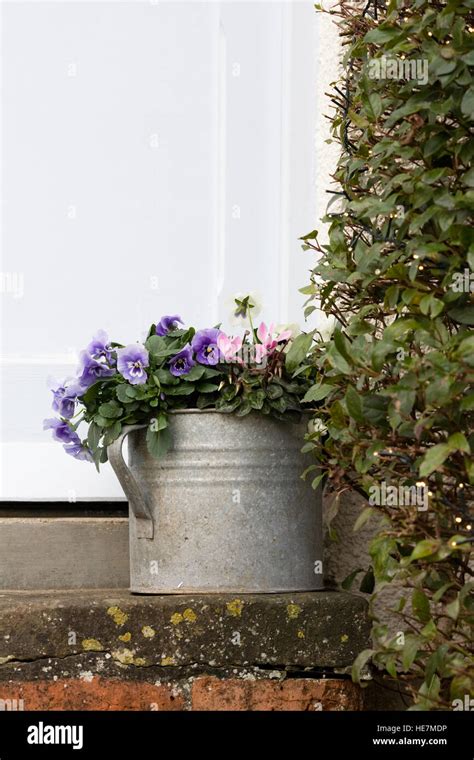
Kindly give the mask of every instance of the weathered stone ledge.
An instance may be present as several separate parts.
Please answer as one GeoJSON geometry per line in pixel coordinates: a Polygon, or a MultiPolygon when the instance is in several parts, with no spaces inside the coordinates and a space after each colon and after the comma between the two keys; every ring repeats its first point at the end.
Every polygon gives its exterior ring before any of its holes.
{"type": "Polygon", "coordinates": [[[0,709],[107,709],[192,710],[219,709],[252,710],[336,710],[361,709],[361,691],[341,674],[368,643],[367,605],[363,599],[335,591],[266,595],[134,596],[123,590],[48,591],[44,592],[18,591],[0,593],[0,709]]]}
{"type": "Polygon", "coordinates": [[[0,592],[0,664],[9,664],[24,660],[33,662],[46,658],[65,658],[92,652],[108,654],[117,663],[124,666],[149,667],[182,667],[198,664],[213,667],[246,666],[250,665],[307,668],[343,668],[349,666],[362,648],[367,645],[368,625],[365,601],[349,594],[331,591],[304,593],[261,595],[134,596],[125,591],[72,590],[57,592],[0,592]]]}

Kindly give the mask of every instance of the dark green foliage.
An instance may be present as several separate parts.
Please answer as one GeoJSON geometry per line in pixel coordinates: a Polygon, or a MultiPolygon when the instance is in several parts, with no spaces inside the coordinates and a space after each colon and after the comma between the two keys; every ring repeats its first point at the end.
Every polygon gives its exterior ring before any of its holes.
{"type": "Polygon", "coordinates": [[[385,4],[342,2],[336,14],[345,48],[345,77],[334,89],[333,135],[343,148],[335,174],[341,190],[328,210],[329,243],[320,246],[316,231],[304,237],[305,247],[321,254],[306,292],[310,311],[318,298],[325,312],[337,318],[338,326],[332,338],[315,351],[320,380],[306,398],[323,401],[318,416],[326,429],[311,436],[331,489],[338,493],[349,486],[369,497],[383,485],[423,493],[427,501],[408,505],[403,497],[371,500],[373,506],[361,515],[360,525],[374,514],[383,515],[385,522],[370,546],[376,594],[386,583],[400,582],[404,592],[398,608],[401,623],[396,635],[374,619],[374,649],[361,655],[354,667],[355,678],[368,660],[403,683],[415,709],[447,709],[474,689],[472,626],[474,619],[471,522],[474,496],[474,234],[473,222],[474,192],[474,0],[451,0],[439,2],[393,0],[385,4]],[[373,77],[383,58],[402,62],[402,79],[373,77]],[[409,61],[425,70],[427,82],[410,76],[409,61]]]}

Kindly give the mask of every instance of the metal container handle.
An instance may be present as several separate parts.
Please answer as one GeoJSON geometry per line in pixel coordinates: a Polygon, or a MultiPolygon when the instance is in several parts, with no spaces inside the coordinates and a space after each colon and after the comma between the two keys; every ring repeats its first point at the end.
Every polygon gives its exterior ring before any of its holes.
{"type": "Polygon", "coordinates": [[[137,538],[142,538],[153,539],[154,531],[154,527],[152,515],[145,496],[132,472],[125,462],[122,453],[122,447],[125,437],[132,431],[146,428],[147,425],[127,425],[116,440],[108,446],[108,457],[111,465],[129,501],[130,507],[133,511],[136,518],[136,530],[137,538]]]}

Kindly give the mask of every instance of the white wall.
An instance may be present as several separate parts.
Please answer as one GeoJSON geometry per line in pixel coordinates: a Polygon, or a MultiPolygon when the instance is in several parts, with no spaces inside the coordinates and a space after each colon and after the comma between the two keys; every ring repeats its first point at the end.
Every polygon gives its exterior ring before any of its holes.
{"type": "Polygon", "coordinates": [[[329,161],[321,100],[337,53],[327,22],[316,16],[311,2],[84,2],[2,2],[1,187],[2,207],[1,369],[0,498],[4,500],[121,498],[121,490],[108,466],[99,477],[91,464],[72,461],[42,430],[42,420],[50,414],[46,377],[74,374],[77,353],[100,326],[121,343],[135,341],[163,314],[177,312],[189,323],[204,327],[226,318],[226,304],[235,291],[258,291],[262,295],[266,320],[301,322],[303,297],[296,290],[307,282],[313,258],[300,250],[299,236],[313,228],[327,200],[329,161]]]}

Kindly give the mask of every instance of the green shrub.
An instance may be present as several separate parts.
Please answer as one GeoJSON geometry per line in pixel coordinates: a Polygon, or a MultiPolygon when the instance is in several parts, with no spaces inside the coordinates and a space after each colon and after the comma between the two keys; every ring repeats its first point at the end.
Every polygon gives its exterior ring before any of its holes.
{"type": "Polygon", "coordinates": [[[401,683],[416,709],[462,709],[459,703],[474,690],[472,627],[474,618],[471,509],[474,499],[474,238],[472,209],[474,204],[474,0],[448,0],[441,2],[391,0],[387,4],[342,2],[336,12],[344,46],[344,77],[334,88],[333,136],[342,147],[335,175],[340,191],[328,211],[329,237],[327,245],[319,244],[316,230],[303,238],[305,247],[321,254],[307,288],[309,314],[320,301],[322,310],[338,319],[332,339],[319,343],[314,356],[320,379],[308,395],[322,405],[316,411],[325,428],[310,437],[330,488],[337,493],[349,486],[368,497],[370,502],[358,519],[358,527],[376,514],[383,516],[383,524],[370,545],[372,564],[363,582],[364,591],[374,586],[373,599],[387,585],[399,582],[404,590],[397,608],[401,629],[395,633],[374,618],[372,649],[361,654],[353,667],[356,680],[367,661],[401,683]]]}

